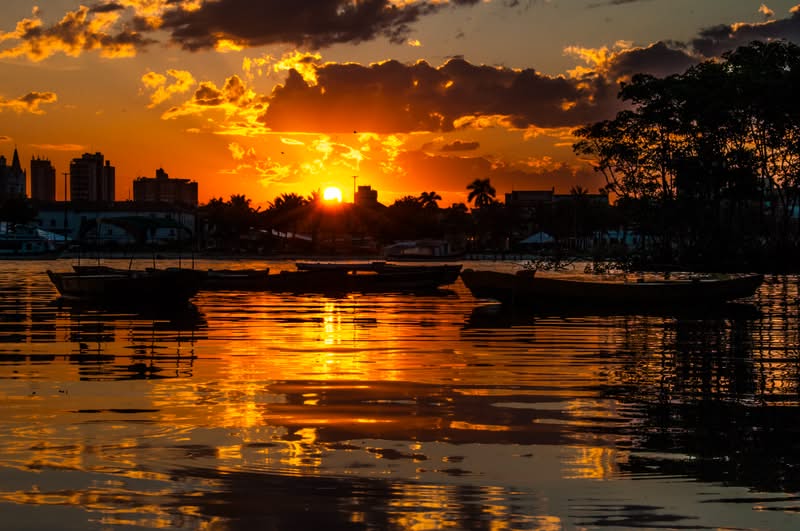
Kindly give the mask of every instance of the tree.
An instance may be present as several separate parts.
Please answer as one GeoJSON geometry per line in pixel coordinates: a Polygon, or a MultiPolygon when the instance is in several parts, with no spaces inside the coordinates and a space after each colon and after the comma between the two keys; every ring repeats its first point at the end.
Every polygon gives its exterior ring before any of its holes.
{"type": "Polygon", "coordinates": [[[484,179],[476,179],[466,187],[470,191],[468,195],[468,202],[473,202],[474,206],[479,209],[486,207],[492,204],[496,195],[496,189],[491,185],[489,178],[484,179]]]}
{"type": "Polygon", "coordinates": [[[418,200],[422,207],[426,209],[439,209],[437,201],[441,200],[442,198],[439,194],[434,191],[429,192],[422,192],[419,197],[418,200]]]}
{"type": "Polygon", "coordinates": [[[665,253],[676,246],[694,255],[721,256],[739,253],[743,241],[768,242],[780,257],[779,248],[785,248],[798,234],[792,235],[791,213],[800,203],[800,104],[794,94],[800,82],[800,47],[783,41],[755,42],[725,54],[720,61],[705,61],[681,73],[662,79],[639,74],[621,88],[619,97],[633,107],[617,114],[616,118],[585,126],[573,132],[580,140],[572,146],[576,153],[594,158],[595,169],[605,176],[607,190],[642,231],[650,233],[665,253]],[[760,217],[752,217],[752,204],[759,205],[760,217]]]}

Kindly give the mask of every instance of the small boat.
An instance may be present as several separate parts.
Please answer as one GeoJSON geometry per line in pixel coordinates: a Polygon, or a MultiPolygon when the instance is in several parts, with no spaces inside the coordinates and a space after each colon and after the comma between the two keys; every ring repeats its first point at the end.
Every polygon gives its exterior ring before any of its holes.
{"type": "Polygon", "coordinates": [[[235,290],[250,291],[263,290],[269,283],[269,269],[249,269],[209,269],[201,290],[235,290]]]}
{"type": "Polygon", "coordinates": [[[319,262],[315,263],[301,262],[296,263],[297,272],[283,271],[275,282],[282,289],[307,286],[313,291],[378,292],[401,291],[419,291],[432,290],[457,282],[462,267],[460,264],[434,265],[396,264],[381,261],[371,262],[319,262]]]}
{"type": "Polygon", "coordinates": [[[337,294],[353,292],[407,292],[435,290],[443,286],[456,282],[462,265],[400,265],[381,262],[296,262],[296,270],[282,271],[271,273],[260,270],[247,270],[238,278],[235,270],[227,271],[217,276],[210,272],[203,287],[209,289],[253,290],[298,293],[333,293],[337,294]]]}
{"type": "Polygon", "coordinates": [[[177,268],[161,269],[129,270],[104,266],[74,266],[75,271],[63,272],[54,272],[47,269],[47,275],[63,298],[107,303],[122,306],[133,305],[171,306],[187,303],[199,290],[206,276],[206,272],[177,268]]]}
{"type": "Polygon", "coordinates": [[[476,298],[494,299],[504,304],[539,308],[612,307],[643,307],[689,305],[696,307],[720,304],[752,296],[763,282],[763,274],[687,276],[672,275],[668,278],[656,277],[621,278],[615,277],[594,278],[589,276],[553,276],[538,274],[530,270],[522,270],[515,273],[467,269],[460,274],[464,284],[476,298]]]}

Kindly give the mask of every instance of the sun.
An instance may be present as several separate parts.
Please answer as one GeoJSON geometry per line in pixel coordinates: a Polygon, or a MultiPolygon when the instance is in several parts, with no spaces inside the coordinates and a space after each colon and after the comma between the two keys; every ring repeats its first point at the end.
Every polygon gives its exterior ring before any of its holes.
{"type": "Polygon", "coordinates": [[[323,192],[323,200],[331,202],[342,202],[342,194],[341,190],[337,187],[333,186],[328,186],[330,187],[325,188],[323,192]]]}

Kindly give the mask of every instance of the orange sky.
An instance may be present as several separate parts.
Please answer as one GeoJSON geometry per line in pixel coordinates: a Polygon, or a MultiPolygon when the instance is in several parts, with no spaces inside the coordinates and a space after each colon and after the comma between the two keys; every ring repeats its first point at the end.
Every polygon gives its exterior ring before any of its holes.
{"type": "Polygon", "coordinates": [[[589,164],[573,156],[571,131],[579,125],[612,117],[620,108],[616,96],[618,85],[636,71],[667,75],[757,38],[799,38],[800,18],[793,2],[719,2],[620,0],[310,0],[295,4],[273,0],[98,0],[84,5],[68,0],[43,0],[35,7],[25,0],[4,0],[0,32],[0,153],[10,159],[16,145],[26,167],[32,156],[48,157],[56,167],[60,200],[69,160],[86,152],[102,152],[117,169],[117,200],[128,199],[134,177],[153,176],[160,166],[172,176],[199,182],[200,201],[244,193],[257,207],[288,191],[306,194],[332,185],[341,188],[346,201],[352,197],[353,181],[377,189],[385,205],[400,197],[433,190],[443,196],[442,206],[466,201],[466,185],[476,178],[490,178],[500,195],[513,189],[555,188],[564,193],[578,183],[594,192],[604,183],[589,164]]]}

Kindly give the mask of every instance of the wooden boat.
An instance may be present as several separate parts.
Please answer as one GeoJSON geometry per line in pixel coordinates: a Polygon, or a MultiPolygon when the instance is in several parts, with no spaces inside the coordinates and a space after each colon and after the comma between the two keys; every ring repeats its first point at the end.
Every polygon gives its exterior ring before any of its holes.
{"type": "Polygon", "coordinates": [[[269,283],[269,269],[254,269],[209,269],[201,290],[263,290],[269,283]]]}
{"type": "Polygon", "coordinates": [[[514,273],[466,269],[461,274],[462,281],[475,297],[498,300],[504,304],[542,308],[555,307],[641,307],[691,305],[695,306],[714,305],[752,296],[763,282],[763,275],[757,274],[731,275],[716,275],[663,278],[653,276],[642,278],[594,278],[589,276],[575,277],[544,275],[525,270],[514,273]]]}
{"type": "Polygon", "coordinates": [[[201,289],[218,290],[249,290],[300,293],[332,293],[336,294],[354,292],[406,292],[435,290],[443,286],[457,282],[462,265],[399,265],[380,262],[296,262],[296,270],[271,273],[267,270],[225,270],[218,273],[210,271],[201,289]]]}
{"type": "Polygon", "coordinates": [[[460,264],[432,265],[396,264],[379,261],[377,262],[328,262],[316,263],[300,262],[296,263],[297,271],[284,271],[274,277],[271,289],[285,291],[344,292],[359,292],[419,291],[432,290],[457,282],[462,267],[460,264]]]}
{"type": "Polygon", "coordinates": [[[75,266],[75,270],[68,272],[54,272],[47,269],[47,275],[63,298],[93,301],[119,305],[142,305],[165,306],[184,304],[198,292],[206,276],[205,272],[179,268],[136,270],[130,270],[100,266],[75,266]]]}

